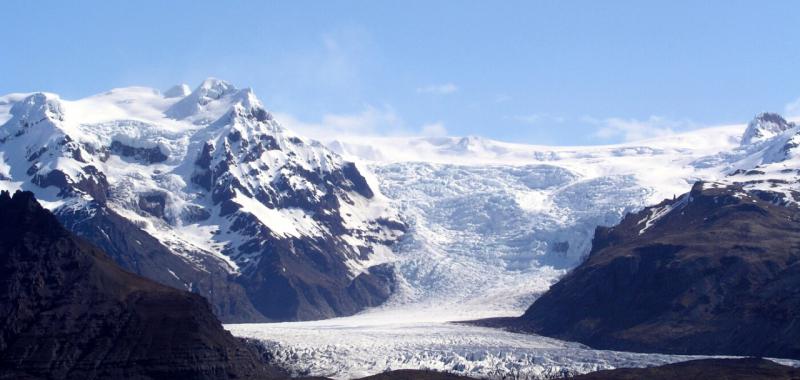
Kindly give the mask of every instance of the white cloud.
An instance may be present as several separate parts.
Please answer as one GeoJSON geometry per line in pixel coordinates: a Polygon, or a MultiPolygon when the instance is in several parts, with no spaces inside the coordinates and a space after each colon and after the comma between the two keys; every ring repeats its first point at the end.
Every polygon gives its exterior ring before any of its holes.
{"type": "Polygon", "coordinates": [[[368,106],[363,110],[356,113],[337,114],[331,113],[322,115],[321,120],[313,122],[302,121],[292,115],[283,113],[275,113],[276,118],[282,125],[291,130],[302,135],[321,140],[333,139],[345,136],[368,135],[377,135],[402,128],[403,123],[392,108],[387,106],[380,108],[368,106]]]}
{"type": "Polygon", "coordinates": [[[446,83],[442,84],[433,84],[417,88],[417,92],[420,93],[432,94],[441,95],[446,95],[454,93],[459,90],[458,86],[452,83],[446,83]]]}
{"type": "Polygon", "coordinates": [[[495,94],[494,101],[496,103],[504,103],[512,100],[513,99],[510,95],[506,94],[497,94],[496,96],[495,94]]]}
{"type": "Polygon", "coordinates": [[[594,135],[599,138],[607,140],[616,139],[620,139],[626,142],[654,138],[671,135],[680,130],[684,130],[697,127],[697,125],[689,121],[677,121],[658,116],[651,116],[645,120],[617,118],[596,119],[589,117],[582,118],[582,121],[599,126],[594,135]]]}
{"type": "Polygon", "coordinates": [[[447,136],[448,133],[447,130],[442,122],[432,123],[426,124],[421,127],[421,135],[428,137],[442,137],[447,136]]]}
{"type": "Polygon", "coordinates": [[[333,113],[324,114],[319,121],[304,121],[290,114],[277,112],[273,113],[278,121],[285,127],[301,135],[322,141],[327,141],[349,137],[394,136],[418,136],[439,137],[447,135],[447,130],[442,122],[424,124],[418,128],[409,127],[399,115],[389,106],[378,107],[366,106],[363,110],[353,113],[343,113],[339,114],[333,113]]]}
{"type": "Polygon", "coordinates": [[[800,98],[797,99],[787,104],[784,108],[784,116],[788,118],[793,118],[800,117],[800,98]]]}

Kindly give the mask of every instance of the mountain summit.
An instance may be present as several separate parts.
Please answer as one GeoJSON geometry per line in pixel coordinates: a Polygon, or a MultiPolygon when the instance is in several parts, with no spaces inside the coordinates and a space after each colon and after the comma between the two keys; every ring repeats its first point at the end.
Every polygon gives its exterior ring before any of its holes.
{"type": "Polygon", "coordinates": [[[795,127],[795,124],[787,121],[781,116],[779,114],[765,112],[757,115],[753,120],[749,122],[741,141],[741,145],[747,145],[767,140],[780,134],[787,130],[795,127]]]}
{"type": "Polygon", "coordinates": [[[209,78],[185,97],[177,90],[163,96],[158,90],[136,87],[117,89],[81,100],[67,101],[46,93],[1,97],[0,130],[0,188],[32,190],[69,229],[105,249],[122,267],[165,284],[199,293],[209,299],[220,317],[229,322],[314,319],[351,314],[384,301],[394,289],[394,274],[385,263],[392,260],[391,246],[406,229],[395,211],[359,167],[316,142],[295,135],[278,124],[250,89],[239,89],[225,81],[209,78]]]}

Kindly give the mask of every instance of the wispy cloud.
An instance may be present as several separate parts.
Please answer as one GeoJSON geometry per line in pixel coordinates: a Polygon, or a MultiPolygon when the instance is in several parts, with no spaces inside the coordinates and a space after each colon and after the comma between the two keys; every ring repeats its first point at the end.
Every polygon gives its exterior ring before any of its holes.
{"type": "Polygon", "coordinates": [[[494,98],[494,102],[497,103],[505,103],[510,101],[513,99],[510,95],[506,94],[496,94],[494,98]]]}
{"type": "Polygon", "coordinates": [[[626,142],[666,136],[674,134],[679,131],[690,129],[698,127],[698,125],[688,120],[672,120],[658,116],[651,116],[647,119],[643,120],[628,118],[619,118],[615,117],[602,119],[587,117],[581,119],[583,122],[595,125],[598,127],[594,134],[595,137],[606,140],[620,139],[626,142]]]}
{"type": "Polygon", "coordinates": [[[275,117],[285,127],[304,136],[323,141],[327,141],[347,137],[384,136],[423,136],[438,137],[447,135],[447,130],[443,122],[437,122],[424,124],[416,128],[408,125],[395,111],[391,106],[376,107],[367,105],[362,111],[351,113],[332,113],[324,114],[319,121],[303,121],[291,114],[275,112],[275,117]]]}
{"type": "Polygon", "coordinates": [[[424,124],[420,129],[421,135],[429,137],[443,137],[448,135],[447,130],[442,122],[436,122],[434,123],[424,124]]]}
{"type": "Polygon", "coordinates": [[[789,118],[793,118],[800,117],[800,98],[797,99],[785,105],[784,110],[784,116],[789,118]]]}
{"type": "Polygon", "coordinates": [[[454,93],[459,90],[458,86],[452,83],[444,83],[442,84],[432,84],[417,88],[417,92],[420,93],[440,95],[446,95],[454,93]]]}
{"type": "Polygon", "coordinates": [[[375,135],[402,128],[402,122],[392,107],[387,106],[381,107],[367,106],[362,110],[355,113],[344,113],[340,114],[332,113],[324,114],[319,121],[303,121],[290,114],[276,113],[276,119],[284,126],[302,135],[318,139],[324,139],[335,138],[339,136],[370,135],[375,135]]]}

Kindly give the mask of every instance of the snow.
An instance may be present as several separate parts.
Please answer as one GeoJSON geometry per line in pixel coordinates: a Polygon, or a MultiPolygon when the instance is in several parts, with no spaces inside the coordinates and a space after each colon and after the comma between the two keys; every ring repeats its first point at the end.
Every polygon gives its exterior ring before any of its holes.
{"type": "Polygon", "coordinates": [[[680,209],[687,203],[690,197],[685,193],[677,202],[658,208],[654,208],[650,210],[650,215],[646,218],[641,220],[638,224],[644,224],[643,228],[639,231],[639,235],[643,234],[650,228],[659,220],[665,216],[671,213],[673,210],[680,209]]]}
{"type": "MultiPolygon", "coordinates": [[[[398,369],[428,369],[453,372],[481,378],[500,379],[516,375],[522,378],[552,374],[575,374],[622,367],[645,367],[701,358],[696,356],[632,353],[591,349],[578,343],[567,342],[535,335],[512,333],[503,330],[442,322],[432,318],[383,313],[320,321],[264,324],[233,324],[224,326],[235,335],[259,340],[270,354],[274,363],[289,369],[297,376],[323,376],[339,379],[350,379],[398,369]]],[[[799,366],[800,361],[780,360],[784,364],[799,366]]]]}
{"type": "MultiPolygon", "coordinates": [[[[196,159],[204,145],[210,142],[219,148],[228,143],[224,138],[234,132],[240,133],[243,139],[270,136],[281,149],[265,151],[256,161],[231,165],[230,174],[253,193],[262,186],[269,186],[280,175],[295,189],[307,189],[319,200],[325,192],[290,170],[295,167],[323,173],[341,168],[345,161],[319,143],[309,142],[282,128],[266,111],[250,89],[239,89],[225,81],[210,77],[191,93],[182,84],[163,93],[151,88],[141,87],[119,88],[82,99],[66,100],[50,93],[12,94],[0,97],[0,138],[3,138],[0,165],[0,188],[33,190],[45,205],[54,209],[63,205],[65,200],[54,187],[43,189],[31,183],[30,175],[45,175],[55,169],[67,175],[67,181],[77,182],[88,175],[86,171],[99,171],[109,183],[108,206],[141,227],[185,260],[204,270],[202,256],[211,256],[222,267],[233,274],[254,263],[250,257],[237,257],[237,248],[253,237],[230,231],[231,219],[219,216],[219,207],[191,181],[196,159]],[[131,148],[156,149],[167,157],[164,162],[143,162],[108,151],[114,141],[131,148]],[[163,216],[151,215],[139,207],[139,198],[142,194],[164,198],[163,216]],[[211,215],[207,220],[199,221],[190,218],[197,209],[211,215]],[[258,122],[245,116],[258,110],[258,122]]],[[[369,201],[357,194],[343,192],[337,196],[348,208],[346,221],[351,233],[343,237],[352,252],[375,251],[374,257],[364,254],[346,258],[354,276],[369,268],[369,264],[389,262],[392,253],[385,248],[399,235],[386,228],[376,228],[375,221],[382,218],[397,220],[396,213],[382,196],[369,201]],[[341,200],[347,198],[357,201],[351,205],[341,200]]],[[[313,238],[331,233],[313,219],[313,215],[298,209],[269,207],[252,197],[239,192],[234,200],[280,238],[313,238]]]]}
{"type": "Polygon", "coordinates": [[[244,196],[237,191],[237,195],[232,200],[241,205],[243,211],[254,215],[265,226],[270,229],[272,233],[282,237],[295,236],[293,237],[310,236],[320,236],[323,232],[323,227],[314,222],[302,209],[276,209],[268,207],[252,198],[244,196]]]}

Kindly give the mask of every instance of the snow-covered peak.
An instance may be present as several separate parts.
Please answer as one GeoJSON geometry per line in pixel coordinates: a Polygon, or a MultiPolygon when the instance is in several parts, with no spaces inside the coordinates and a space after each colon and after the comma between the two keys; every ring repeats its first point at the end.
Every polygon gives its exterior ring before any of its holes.
{"type": "MultiPolygon", "coordinates": [[[[5,139],[11,136],[18,136],[24,133],[26,129],[31,128],[42,123],[47,123],[54,128],[56,122],[64,121],[64,108],[60,100],[56,95],[43,93],[40,92],[29,95],[24,98],[13,103],[10,108],[7,122],[3,124],[0,130],[0,138],[5,139]]],[[[51,129],[42,133],[50,133],[51,129]]]]}
{"type": "Polygon", "coordinates": [[[180,84],[172,87],[163,93],[164,97],[169,98],[182,98],[191,94],[191,88],[186,84],[180,84]]]}
{"type": "Polygon", "coordinates": [[[179,120],[186,119],[197,124],[204,124],[216,120],[231,110],[234,105],[239,104],[245,109],[249,110],[263,107],[250,88],[238,89],[228,82],[214,78],[207,78],[195,90],[176,103],[165,112],[168,117],[179,120]]]}
{"type": "Polygon", "coordinates": [[[203,81],[195,91],[197,93],[202,94],[211,98],[217,99],[228,92],[236,90],[235,86],[228,82],[220,79],[209,77],[203,81]]]}
{"type": "Polygon", "coordinates": [[[781,116],[775,113],[764,112],[757,115],[748,125],[742,138],[741,145],[743,146],[764,141],[774,137],[796,126],[794,123],[788,122],[781,116]]]}
{"type": "Polygon", "coordinates": [[[10,111],[11,115],[18,120],[23,121],[27,121],[30,123],[35,123],[45,119],[58,120],[63,120],[64,114],[63,108],[58,97],[54,95],[39,92],[31,95],[13,105],[10,111]]]}

